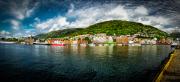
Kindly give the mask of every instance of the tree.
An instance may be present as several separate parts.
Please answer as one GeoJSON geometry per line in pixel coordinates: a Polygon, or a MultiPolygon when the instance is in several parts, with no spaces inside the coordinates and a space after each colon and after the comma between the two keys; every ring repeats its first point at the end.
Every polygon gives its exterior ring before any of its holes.
{"type": "Polygon", "coordinates": [[[92,43],[92,42],[89,37],[85,37],[84,40],[88,41],[88,45],[90,43],[92,43]]]}

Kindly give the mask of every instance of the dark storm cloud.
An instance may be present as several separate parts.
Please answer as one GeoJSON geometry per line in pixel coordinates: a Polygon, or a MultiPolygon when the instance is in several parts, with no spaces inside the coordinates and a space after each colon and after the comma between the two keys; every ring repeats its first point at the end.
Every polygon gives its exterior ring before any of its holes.
{"type": "Polygon", "coordinates": [[[63,0],[65,1],[59,0],[0,0],[0,28],[1,34],[20,33],[22,33],[17,35],[19,35],[24,34],[26,30],[29,34],[30,31],[28,29],[32,31],[37,31],[33,33],[38,33],[38,28],[44,28],[42,27],[36,27],[39,26],[46,25],[47,27],[46,31],[47,30],[55,30],[60,29],[66,27],[61,25],[65,25],[69,27],[74,26],[76,25],[81,27],[86,25],[93,24],[97,22],[104,21],[108,19],[112,19],[112,20],[117,18],[120,20],[126,20],[138,22],[145,24],[148,24],[153,26],[157,26],[158,28],[163,30],[166,29],[165,31],[169,31],[176,27],[176,28],[180,28],[180,0],[63,0]],[[57,22],[55,21],[59,21],[62,23],[57,22]],[[85,16],[88,15],[90,16],[85,16]]]}
{"type": "MultiPolygon", "coordinates": [[[[99,0],[99,2],[104,3],[112,3],[121,4],[125,4],[129,6],[130,7],[132,7],[142,5],[149,9],[149,15],[156,16],[164,16],[169,18],[172,19],[171,21],[173,25],[170,25],[176,27],[176,26],[179,27],[180,25],[180,0],[101,0],[103,1],[99,0]]],[[[171,27],[166,27],[169,28],[173,28],[171,27]]]]}
{"type": "MultiPolygon", "coordinates": [[[[158,1],[154,0],[156,1],[147,2],[144,4],[146,7],[150,9],[150,15],[159,15],[164,16],[170,18],[173,25],[171,26],[180,26],[180,4],[178,0],[160,0],[158,1]]],[[[170,26],[169,28],[171,28],[170,26]]]]}
{"type": "Polygon", "coordinates": [[[179,27],[180,25],[180,0],[73,0],[76,2],[74,2],[75,4],[84,3],[81,5],[86,6],[88,5],[91,6],[105,4],[117,4],[117,5],[119,4],[126,5],[126,7],[130,7],[131,8],[142,5],[146,7],[149,11],[149,15],[156,16],[162,16],[167,17],[171,19],[172,25],[169,25],[173,27],[164,26],[167,28],[179,27]]]}

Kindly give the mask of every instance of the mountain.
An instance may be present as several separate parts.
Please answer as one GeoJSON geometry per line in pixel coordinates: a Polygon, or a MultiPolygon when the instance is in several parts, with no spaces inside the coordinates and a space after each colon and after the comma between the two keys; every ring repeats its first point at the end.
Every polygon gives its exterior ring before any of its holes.
{"type": "Polygon", "coordinates": [[[108,35],[127,35],[140,34],[142,38],[143,37],[149,37],[153,38],[154,37],[158,38],[167,37],[168,35],[167,33],[160,30],[154,27],[148,25],[144,25],[140,23],[133,22],[127,21],[116,20],[112,20],[110,21],[106,21],[94,24],[95,25],[91,25],[85,28],[78,28],[66,29],[62,30],[54,31],[44,34],[40,34],[35,37],[47,39],[48,38],[57,38],[69,36],[71,37],[72,36],[80,35],[85,34],[89,34],[106,33],[108,35]]]}
{"type": "Polygon", "coordinates": [[[45,39],[50,38],[55,38],[64,37],[68,36],[72,33],[78,32],[79,30],[83,30],[83,28],[70,28],[72,29],[67,29],[54,31],[47,33],[36,35],[35,38],[45,39]]]}

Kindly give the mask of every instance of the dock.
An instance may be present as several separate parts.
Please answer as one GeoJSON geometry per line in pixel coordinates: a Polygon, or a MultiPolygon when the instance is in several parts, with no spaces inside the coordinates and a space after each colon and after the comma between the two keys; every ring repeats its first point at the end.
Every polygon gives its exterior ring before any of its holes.
{"type": "Polygon", "coordinates": [[[176,49],[174,53],[172,53],[170,58],[166,64],[156,80],[154,81],[157,82],[180,82],[180,49],[176,49]]]}

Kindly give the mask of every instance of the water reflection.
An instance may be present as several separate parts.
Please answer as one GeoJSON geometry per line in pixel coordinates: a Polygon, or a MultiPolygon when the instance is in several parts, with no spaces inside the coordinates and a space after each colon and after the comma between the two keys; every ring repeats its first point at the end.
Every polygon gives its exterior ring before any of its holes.
{"type": "MultiPolygon", "coordinates": [[[[24,77],[32,80],[33,81],[43,82],[44,80],[49,81],[83,81],[85,82],[90,81],[97,82],[101,81],[105,82],[116,81],[126,82],[130,80],[135,81],[146,77],[150,77],[147,72],[156,68],[160,65],[162,60],[166,57],[170,51],[170,46],[164,45],[158,45],[160,46],[152,45],[145,45],[140,47],[132,46],[94,46],[96,47],[72,46],[71,45],[60,47],[62,46],[31,45],[33,46],[26,45],[1,45],[0,48],[1,55],[0,56],[1,63],[0,64],[1,68],[0,69],[1,74],[6,78],[12,79],[17,73],[19,76],[23,76],[23,78],[18,78],[14,81],[25,81],[24,77]],[[24,71],[19,72],[18,68],[24,71]],[[39,76],[40,73],[43,77],[39,76]]],[[[146,81],[147,79],[143,80],[146,81]]]]}

